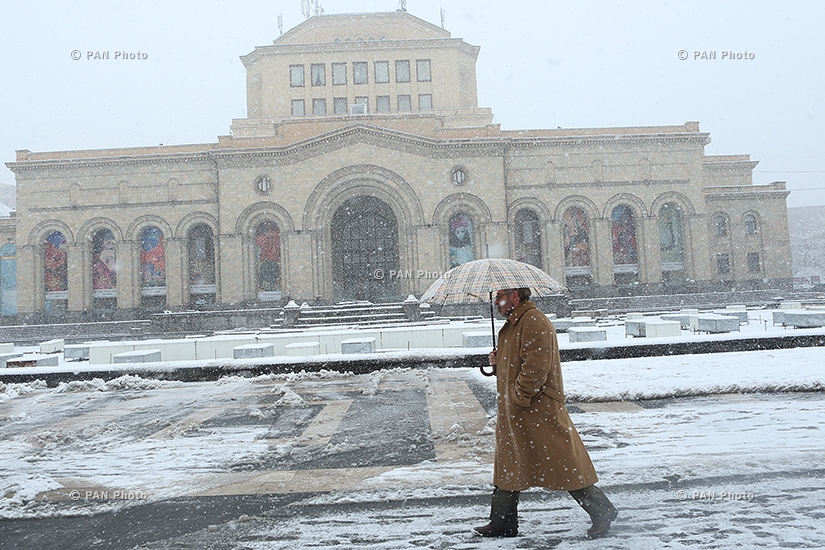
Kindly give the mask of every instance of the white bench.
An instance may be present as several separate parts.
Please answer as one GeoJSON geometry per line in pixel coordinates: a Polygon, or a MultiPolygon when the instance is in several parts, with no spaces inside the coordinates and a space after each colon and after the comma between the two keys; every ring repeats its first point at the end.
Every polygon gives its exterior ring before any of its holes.
{"type": "Polygon", "coordinates": [[[285,345],[285,355],[291,356],[320,355],[320,342],[301,342],[299,343],[291,343],[285,345]]]}
{"type": "Polygon", "coordinates": [[[490,331],[466,332],[462,333],[463,347],[468,348],[488,348],[492,349],[493,345],[493,338],[491,330],[490,331]]]}
{"type": "Polygon", "coordinates": [[[680,324],[680,329],[696,331],[698,324],[698,314],[681,313],[668,314],[664,314],[660,316],[662,320],[673,321],[678,321],[680,324]]]}
{"type": "Polygon", "coordinates": [[[23,355],[19,357],[7,360],[6,364],[7,368],[20,367],[59,366],[59,356],[52,354],[47,355],[37,354],[30,354],[28,355],[23,355]]]}
{"type": "Polygon", "coordinates": [[[748,312],[744,308],[744,306],[738,306],[742,308],[740,309],[736,306],[728,306],[728,308],[720,310],[714,310],[713,313],[722,316],[733,317],[737,317],[740,324],[749,324],[749,316],[748,312]]]}
{"type": "Polygon", "coordinates": [[[7,361],[18,358],[23,356],[23,352],[17,352],[11,351],[13,352],[6,352],[0,353],[0,368],[4,368],[7,367],[7,361]]]}
{"type": "Polygon", "coordinates": [[[681,335],[681,322],[674,320],[663,320],[649,320],[645,322],[645,338],[668,337],[675,337],[681,335]]]}
{"type": "Polygon", "coordinates": [[[607,341],[607,333],[606,329],[595,327],[570,327],[568,330],[569,342],[574,343],[582,342],[607,341]]]}
{"type": "Polygon", "coordinates": [[[233,348],[233,358],[236,359],[259,358],[268,357],[274,357],[274,344],[270,343],[257,343],[255,344],[248,344],[237,346],[233,348]]]}
{"type": "Polygon", "coordinates": [[[787,326],[793,326],[799,328],[809,328],[825,326],[825,311],[805,310],[791,310],[784,312],[784,324],[787,326]]]}
{"type": "Polygon", "coordinates": [[[341,342],[341,354],[348,354],[374,353],[376,349],[376,338],[351,338],[341,342]]]}
{"type": "Polygon", "coordinates": [[[118,353],[113,356],[113,364],[134,363],[157,362],[161,361],[161,350],[138,350],[136,351],[131,351],[118,353]]]}
{"type": "Polygon", "coordinates": [[[697,330],[702,332],[715,333],[719,333],[739,331],[740,319],[738,316],[728,316],[716,314],[704,314],[698,316],[697,330]]]}
{"type": "Polygon", "coordinates": [[[60,352],[64,350],[65,343],[65,339],[53,339],[39,344],[39,350],[41,354],[45,354],[54,353],[60,352]]]}
{"type": "Polygon", "coordinates": [[[90,344],[86,343],[87,344],[70,344],[65,346],[63,351],[65,360],[88,360],[90,356],[90,344]]]}

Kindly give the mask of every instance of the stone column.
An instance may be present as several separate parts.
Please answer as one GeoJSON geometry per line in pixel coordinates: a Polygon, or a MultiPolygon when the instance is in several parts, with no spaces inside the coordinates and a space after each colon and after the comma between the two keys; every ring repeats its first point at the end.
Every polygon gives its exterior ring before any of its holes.
{"type": "Polygon", "coordinates": [[[548,223],[545,235],[546,246],[544,246],[546,253],[543,264],[543,270],[558,281],[564,284],[565,278],[565,265],[563,237],[561,223],[554,221],[548,223]]]}
{"type": "Polygon", "coordinates": [[[614,284],[612,246],[611,221],[608,217],[608,219],[599,219],[593,220],[591,233],[590,237],[591,241],[591,248],[596,254],[591,253],[591,270],[594,280],[595,286],[606,287],[610,287],[614,284]]]}
{"type": "Polygon", "coordinates": [[[710,242],[709,244],[707,221],[705,217],[700,215],[695,215],[687,218],[690,234],[690,252],[686,255],[686,259],[689,259],[690,265],[686,266],[689,277],[696,281],[707,281],[712,280],[710,242]]]}
{"type": "Polygon", "coordinates": [[[120,309],[127,309],[136,307],[139,303],[140,283],[139,276],[136,281],[135,255],[136,251],[133,248],[134,243],[130,241],[124,241],[116,243],[117,277],[117,307],[120,309]],[[136,305],[136,295],[138,301],[136,305]]]}
{"type": "Polygon", "coordinates": [[[42,272],[42,268],[38,269],[41,263],[36,261],[37,246],[23,245],[17,247],[17,296],[18,314],[31,313],[43,310],[42,294],[35,290],[44,288],[44,276],[42,272]]]}
{"type": "MultiPolygon", "coordinates": [[[[288,243],[288,247],[282,245],[282,284],[284,297],[289,296],[296,299],[314,300],[316,294],[323,295],[327,299],[332,299],[331,295],[324,295],[322,288],[318,288],[314,285],[323,285],[324,276],[329,274],[319,273],[320,267],[313,260],[313,246],[319,246],[312,240],[312,232],[308,231],[281,232],[284,237],[283,243],[288,243]]],[[[326,251],[327,255],[332,252],[326,251]]]]}
{"type": "Polygon", "coordinates": [[[641,229],[641,234],[637,234],[637,241],[639,245],[639,273],[640,283],[647,284],[657,284],[662,282],[661,269],[661,258],[659,246],[658,225],[658,219],[654,217],[642,218],[641,229]]]}
{"type": "Polygon", "coordinates": [[[238,235],[220,235],[215,252],[216,266],[216,275],[218,287],[218,296],[220,303],[225,305],[242,303],[243,299],[243,269],[242,238],[238,235]]]}
{"type": "Polygon", "coordinates": [[[181,307],[188,302],[188,297],[184,301],[184,279],[187,266],[182,247],[182,240],[170,238],[164,240],[166,268],[166,302],[168,307],[173,308],[181,307]]]}
{"type": "Polygon", "coordinates": [[[87,255],[91,253],[83,243],[70,244],[67,251],[68,285],[68,311],[80,311],[91,308],[92,299],[91,292],[91,264],[87,255]]]}

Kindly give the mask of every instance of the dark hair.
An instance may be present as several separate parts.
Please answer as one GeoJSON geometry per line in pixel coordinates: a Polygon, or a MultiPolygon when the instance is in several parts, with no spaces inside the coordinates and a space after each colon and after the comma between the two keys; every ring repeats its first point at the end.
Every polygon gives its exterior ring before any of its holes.
{"type": "Polygon", "coordinates": [[[520,288],[515,290],[518,292],[520,302],[525,302],[530,300],[531,296],[531,292],[530,288],[520,288]]]}

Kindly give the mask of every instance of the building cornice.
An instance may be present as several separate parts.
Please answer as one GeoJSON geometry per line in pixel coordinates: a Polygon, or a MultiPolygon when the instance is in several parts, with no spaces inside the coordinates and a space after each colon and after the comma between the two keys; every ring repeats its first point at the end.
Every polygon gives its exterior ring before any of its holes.
{"type": "MultiPolygon", "coordinates": [[[[181,163],[227,161],[231,159],[266,159],[279,158],[296,162],[356,143],[367,143],[409,151],[414,154],[439,157],[503,155],[514,150],[550,147],[661,142],[704,144],[708,139],[708,133],[668,131],[655,131],[648,133],[631,133],[619,128],[608,134],[609,129],[580,130],[574,135],[560,131],[532,131],[527,135],[523,132],[499,132],[492,136],[471,136],[429,137],[361,122],[356,122],[305,139],[286,144],[260,143],[267,138],[224,138],[217,144],[148,147],[131,149],[93,150],[47,153],[18,152],[18,160],[5,165],[15,172],[54,169],[66,169],[111,166],[132,166],[165,163],[181,163]],[[244,142],[253,142],[253,146],[243,147],[244,142]]],[[[436,132],[456,134],[466,130],[447,128],[436,132]]],[[[670,128],[650,128],[650,130],[667,130],[670,128]]]]}
{"type": "Polygon", "coordinates": [[[319,58],[328,58],[330,54],[340,53],[371,52],[394,50],[406,50],[415,49],[419,51],[452,48],[457,48],[477,57],[481,47],[471,45],[458,38],[444,38],[442,39],[401,39],[361,42],[352,42],[309,44],[284,44],[261,46],[256,47],[251,53],[239,57],[246,68],[251,64],[269,56],[296,55],[305,55],[311,60],[313,55],[319,58]]]}

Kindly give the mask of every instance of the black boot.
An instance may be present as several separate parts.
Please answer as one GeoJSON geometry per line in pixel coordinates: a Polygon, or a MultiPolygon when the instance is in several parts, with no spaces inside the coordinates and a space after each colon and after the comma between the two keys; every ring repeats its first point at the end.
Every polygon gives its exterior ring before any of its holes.
{"type": "Polygon", "coordinates": [[[570,494],[577,502],[589,515],[592,521],[592,526],[587,532],[587,537],[591,539],[599,538],[605,536],[608,532],[612,522],[618,517],[618,511],[612,504],[603,492],[596,485],[592,485],[579,490],[569,491],[570,494]]]}
{"type": "Polygon", "coordinates": [[[501,490],[496,487],[493,492],[490,519],[490,523],[484,526],[474,528],[474,531],[481,536],[486,537],[515,537],[518,533],[518,514],[517,510],[519,497],[519,491],[505,491],[501,490]]]}

